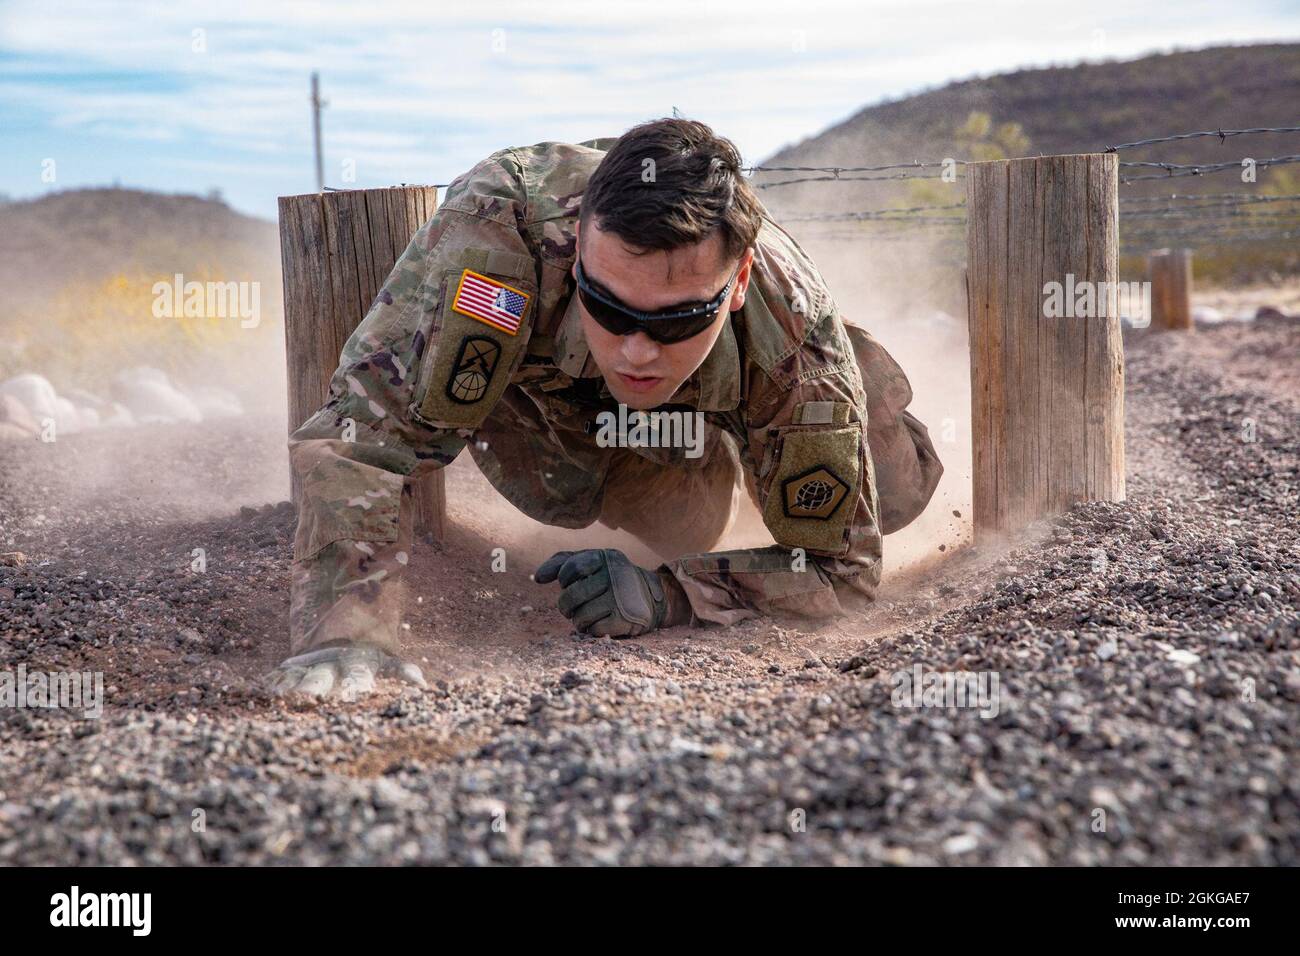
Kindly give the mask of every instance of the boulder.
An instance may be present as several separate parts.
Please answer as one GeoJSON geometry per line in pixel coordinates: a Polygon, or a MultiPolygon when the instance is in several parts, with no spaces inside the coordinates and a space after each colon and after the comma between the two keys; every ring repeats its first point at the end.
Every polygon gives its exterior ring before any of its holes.
{"type": "Polygon", "coordinates": [[[11,378],[0,384],[0,395],[9,395],[21,402],[37,423],[46,418],[58,418],[59,412],[57,392],[47,379],[39,375],[28,373],[11,378]]]}
{"type": "Polygon", "coordinates": [[[192,400],[175,388],[165,374],[156,368],[138,367],[121,371],[113,380],[112,390],[115,400],[125,407],[138,424],[188,422],[200,422],[204,416],[192,400]]]}
{"type": "Polygon", "coordinates": [[[205,420],[211,419],[235,417],[243,415],[243,408],[237,396],[226,390],[216,386],[202,386],[188,390],[187,394],[191,401],[197,406],[205,420]]]}
{"type": "Polygon", "coordinates": [[[24,404],[15,396],[11,394],[0,394],[0,425],[5,426],[7,431],[16,430],[29,437],[39,433],[39,424],[24,404]]]}

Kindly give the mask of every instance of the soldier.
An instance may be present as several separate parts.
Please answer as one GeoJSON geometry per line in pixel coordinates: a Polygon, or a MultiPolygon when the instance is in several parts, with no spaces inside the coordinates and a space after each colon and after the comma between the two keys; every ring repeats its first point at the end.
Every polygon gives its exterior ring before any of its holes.
{"type": "Polygon", "coordinates": [[[743,175],[736,147],[702,123],[673,118],[643,123],[618,138],[576,144],[550,142],[498,151],[452,182],[437,213],[419,229],[341,357],[326,404],[290,437],[291,460],[302,491],[292,571],[291,656],[274,674],[279,689],[350,696],[370,690],[380,673],[424,683],[417,667],[397,661],[404,568],[410,554],[412,510],[408,481],[451,463],[465,446],[489,481],[521,511],[551,526],[624,528],[668,560],[654,569],[638,567],[616,549],[559,552],[536,569],[536,582],[560,582],[558,606],[580,632],[627,637],[674,625],[728,624],[763,613],[825,618],[873,599],[880,579],[881,536],[908,524],[926,505],[942,471],[924,426],[904,410],[912,394],[901,369],[869,334],[845,323],[813,261],[768,215],[743,175]],[[598,417],[622,404],[628,409],[697,412],[704,424],[702,450],[599,441],[598,417]],[[735,517],[742,483],[761,512],[775,546],[712,552],[735,517]]]}

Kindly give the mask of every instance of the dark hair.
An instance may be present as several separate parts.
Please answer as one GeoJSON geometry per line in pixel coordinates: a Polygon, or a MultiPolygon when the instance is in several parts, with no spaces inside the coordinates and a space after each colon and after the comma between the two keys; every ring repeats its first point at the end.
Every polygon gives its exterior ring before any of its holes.
{"type": "Polygon", "coordinates": [[[614,233],[632,247],[647,250],[669,250],[704,241],[713,232],[720,229],[727,261],[738,258],[756,241],[764,209],[741,170],[741,156],[731,140],[716,135],[705,123],[677,118],[666,118],[642,123],[628,130],[614,143],[588,181],[583,196],[579,220],[583,229],[594,215],[601,231],[614,233]]]}

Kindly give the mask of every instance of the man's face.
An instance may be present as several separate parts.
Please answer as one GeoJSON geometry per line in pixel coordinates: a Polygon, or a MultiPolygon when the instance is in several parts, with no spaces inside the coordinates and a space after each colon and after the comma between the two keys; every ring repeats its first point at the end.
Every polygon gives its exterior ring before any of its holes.
{"type": "MultiPolygon", "coordinates": [[[[594,218],[585,229],[575,225],[578,252],[586,278],[612,293],[628,307],[649,312],[692,302],[709,301],[723,289],[736,266],[736,260],[724,259],[722,238],[715,233],[701,243],[668,251],[653,251],[637,255],[618,236],[600,230],[594,218]]],[[[705,360],[729,318],[729,312],[743,307],[754,251],[746,250],[730,295],[709,327],[691,338],[671,344],[659,344],[640,330],[624,337],[608,331],[595,321],[578,299],[583,331],[593,356],[614,398],[632,409],[651,409],[664,404],[705,360]]]]}

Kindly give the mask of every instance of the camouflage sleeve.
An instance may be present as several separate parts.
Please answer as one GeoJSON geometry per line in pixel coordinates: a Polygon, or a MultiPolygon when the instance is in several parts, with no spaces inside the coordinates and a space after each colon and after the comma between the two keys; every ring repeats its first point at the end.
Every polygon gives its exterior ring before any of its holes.
{"type": "Polygon", "coordinates": [[[486,159],[451,183],[437,213],[417,231],[365,317],[345,345],[324,406],[289,436],[291,464],[301,490],[291,583],[290,637],[293,654],[344,641],[369,643],[391,652],[397,650],[402,604],[402,571],[410,554],[412,514],[409,479],[420,477],[454,460],[504,389],[512,362],[521,355],[529,333],[527,307],[536,296],[535,262],[517,225],[526,221],[524,178],[508,150],[486,159]],[[475,320],[450,309],[465,269],[515,288],[524,301],[523,321],[514,333],[475,320]]]}
{"type": "Polygon", "coordinates": [[[866,435],[867,408],[860,372],[844,326],[834,308],[819,320],[798,356],[803,366],[790,372],[783,384],[751,366],[744,414],[746,478],[776,546],[684,556],[665,565],[684,589],[696,619],[727,625],[759,614],[782,613],[814,618],[833,617],[853,605],[873,599],[880,579],[881,537],[874,467],[866,435]]]}

